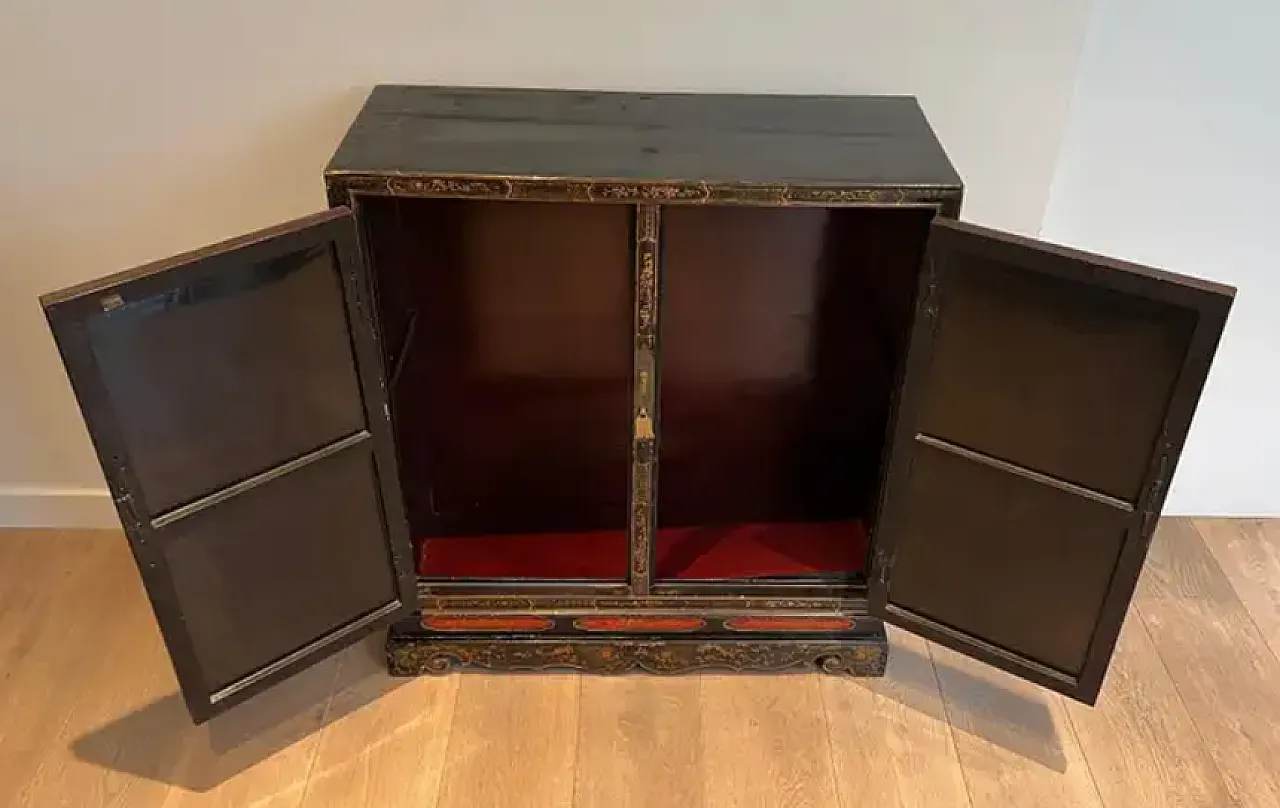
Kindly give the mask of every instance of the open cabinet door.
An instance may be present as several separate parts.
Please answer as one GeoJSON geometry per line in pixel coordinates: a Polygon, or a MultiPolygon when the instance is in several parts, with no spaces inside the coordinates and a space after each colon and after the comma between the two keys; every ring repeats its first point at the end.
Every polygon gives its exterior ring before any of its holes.
{"type": "Polygon", "coordinates": [[[936,220],[930,234],[882,494],[870,588],[870,610],[888,622],[1088,704],[1096,700],[1233,297],[1230,288],[950,221],[936,220]]]}
{"type": "Polygon", "coordinates": [[[198,723],[333,653],[372,629],[413,611],[415,583],[377,348],[369,284],[350,211],[338,209],[45,296],[43,304],[192,716],[198,723]]]}

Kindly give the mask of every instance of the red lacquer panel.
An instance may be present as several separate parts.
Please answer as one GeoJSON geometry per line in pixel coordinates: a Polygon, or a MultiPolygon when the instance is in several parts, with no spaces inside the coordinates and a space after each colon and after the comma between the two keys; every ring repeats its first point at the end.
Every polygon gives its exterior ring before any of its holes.
{"type": "Polygon", "coordinates": [[[442,616],[423,616],[422,625],[426,628],[439,631],[461,632],[474,631],[486,632],[519,631],[543,631],[551,629],[554,623],[550,618],[533,615],[496,616],[490,615],[446,615],[442,616]]]}
{"type": "Polygon", "coordinates": [[[778,631],[805,632],[834,631],[851,629],[855,622],[854,618],[833,616],[823,617],[755,616],[757,617],[736,617],[725,620],[725,626],[730,629],[740,631],[778,631]]]}
{"type": "Polygon", "coordinates": [[[578,618],[574,622],[575,627],[587,631],[647,632],[654,631],[682,632],[699,630],[705,626],[705,621],[696,617],[666,616],[594,616],[578,618]]]}

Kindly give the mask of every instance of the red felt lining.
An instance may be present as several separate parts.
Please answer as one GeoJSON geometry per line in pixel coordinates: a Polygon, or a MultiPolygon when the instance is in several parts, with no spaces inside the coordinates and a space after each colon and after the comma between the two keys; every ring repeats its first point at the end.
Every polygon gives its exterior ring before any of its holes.
{"type": "MultiPolygon", "coordinates": [[[[704,527],[661,528],[656,538],[656,577],[660,579],[727,579],[792,576],[829,572],[855,572],[863,570],[867,535],[860,520],[823,523],[775,523],[704,527]]],[[[419,543],[418,574],[435,578],[533,578],[624,579],[627,573],[627,542],[624,530],[425,538],[419,543]]]]}
{"type": "Polygon", "coordinates": [[[866,535],[861,521],[849,521],[814,523],[772,523],[706,527],[660,528],[656,538],[656,577],[672,579],[701,579],[800,576],[817,573],[856,572],[864,568],[866,535]]]}
{"type": "Polygon", "coordinates": [[[427,538],[421,541],[418,553],[418,574],[434,578],[533,578],[624,579],[627,574],[627,538],[624,530],[551,533],[511,534],[427,538]]]}

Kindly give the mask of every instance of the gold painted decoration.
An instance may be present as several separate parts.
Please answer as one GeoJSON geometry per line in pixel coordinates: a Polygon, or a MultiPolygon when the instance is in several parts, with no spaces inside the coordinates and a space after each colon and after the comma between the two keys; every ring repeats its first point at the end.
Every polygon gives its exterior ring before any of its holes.
{"type": "Polygon", "coordinates": [[[388,666],[393,675],[445,674],[465,668],[505,671],[575,670],[597,674],[622,674],[637,670],[657,674],[680,674],[703,670],[770,672],[796,669],[851,676],[882,676],[887,658],[884,640],[837,642],[805,642],[789,641],[759,642],[686,642],[618,639],[611,641],[579,642],[450,642],[403,637],[390,640],[388,647],[388,666]]]}
{"type": "Polygon", "coordinates": [[[962,190],[959,186],[876,186],[856,185],[717,182],[694,180],[616,180],[592,178],[471,175],[378,174],[333,172],[326,175],[331,200],[347,198],[355,194],[553,201],[607,202],[637,204],[720,204],[786,206],[910,206],[939,208],[945,216],[958,217],[962,190]]]}
{"type": "Polygon", "coordinates": [[[651,589],[655,503],[654,480],[658,428],[657,421],[657,392],[656,355],[658,339],[658,239],[660,223],[658,206],[645,204],[636,207],[635,245],[635,346],[633,358],[633,439],[630,503],[630,576],[633,594],[646,595],[651,589]]]}

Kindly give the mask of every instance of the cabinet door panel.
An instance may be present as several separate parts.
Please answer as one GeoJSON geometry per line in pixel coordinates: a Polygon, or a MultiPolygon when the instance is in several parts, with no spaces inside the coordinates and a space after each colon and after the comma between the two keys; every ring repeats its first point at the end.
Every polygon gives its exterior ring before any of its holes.
{"type": "Polygon", "coordinates": [[[364,427],[365,417],[346,319],[335,315],[343,310],[343,293],[328,244],[318,244],[263,263],[238,266],[202,278],[169,294],[155,294],[86,320],[85,327],[106,395],[129,449],[132,466],[153,515],[207,494],[229,481],[240,480],[364,427]]]}
{"type": "Polygon", "coordinates": [[[1013,265],[958,252],[948,258],[940,305],[946,312],[939,318],[918,431],[982,450],[1001,459],[1132,502],[1139,497],[1149,461],[1197,319],[1194,311],[1064,278],[1030,274],[1013,265]]]}
{"type": "Polygon", "coordinates": [[[932,227],[881,501],[872,571],[871,608],[887,620],[1085,702],[1096,699],[1235,290],[960,223],[938,220],[932,227]]]}
{"type": "Polygon", "coordinates": [[[338,209],[49,295],[41,299],[192,716],[200,722],[341,648],[371,629],[411,612],[415,602],[412,557],[400,495],[366,275],[350,211],[338,209]]]}
{"type": "Polygon", "coordinates": [[[248,671],[260,671],[281,659],[280,649],[299,649],[345,625],[355,615],[370,615],[397,599],[396,582],[382,543],[350,541],[381,522],[381,507],[370,443],[367,439],[159,529],[154,537],[173,576],[176,605],[185,617],[194,652],[215,699],[248,671]]]}
{"type": "Polygon", "coordinates": [[[931,545],[892,572],[892,603],[939,622],[959,625],[988,642],[1048,668],[1078,674],[1120,550],[1132,511],[1106,504],[925,442],[915,448],[912,471],[903,495],[911,502],[898,551],[904,555],[914,549],[912,542],[928,542],[932,536],[947,536],[950,540],[931,545]],[[975,595],[975,588],[996,588],[998,597],[975,595]]]}

